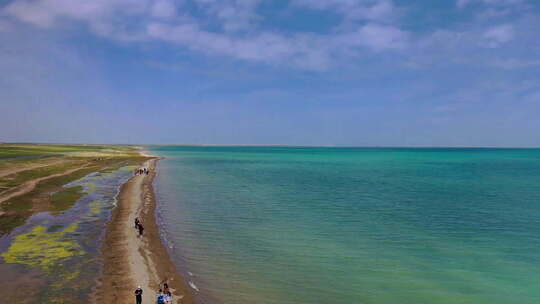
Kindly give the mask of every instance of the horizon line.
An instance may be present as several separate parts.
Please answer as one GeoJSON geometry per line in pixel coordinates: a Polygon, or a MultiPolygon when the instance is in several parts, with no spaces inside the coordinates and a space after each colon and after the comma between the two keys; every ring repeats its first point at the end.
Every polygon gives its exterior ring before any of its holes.
{"type": "Polygon", "coordinates": [[[487,149],[540,149],[540,146],[461,146],[457,145],[453,146],[436,145],[432,146],[426,145],[412,145],[408,146],[404,145],[398,145],[394,146],[390,145],[299,145],[277,144],[154,144],[139,143],[135,144],[121,143],[82,143],[80,142],[76,143],[54,142],[4,142],[0,141],[0,145],[32,145],[30,144],[39,145],[69,145],[92,146],[173,146],[196,147],[277,147],[300,148],[379,148],[459,148],[464,149],[468,148],[487,149]]]}

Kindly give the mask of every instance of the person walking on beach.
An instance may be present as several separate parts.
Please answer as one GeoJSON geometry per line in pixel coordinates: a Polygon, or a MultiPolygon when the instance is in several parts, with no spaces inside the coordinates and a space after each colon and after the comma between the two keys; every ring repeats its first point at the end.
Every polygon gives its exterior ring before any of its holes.
{"type": "Polygon", "coordinates": [[[163,291],[166,295],[169,291],[169,288],[167,283],[165,282],[163,285],[163,291]]]}
{"type": "Polygon", "coordinates": [[[166,304],[170,304],[174,303],[172,301],[172,295],[170,291],[169,291],[165,293],[165,302],[166,304]]]}
{"type": "Polygon", "coordinates": [[[141,304],[142,302],[142,295],[143,291],[140,285],[139,285],[137,289],[135,291],[136,304],[141,304]]]}
{"type": "Polygon", "coordinates": [[[139,232],[139,236],[142,236],[143,234],[144,229],[143,225],[139,222],[138,227],[139,232]]]}
{"type": "Polygon", "coordinates": [[[159,289],[158,294],[156,300],[156,304],[165,304],[165,296],[162,290],[163,289],[159,289]]]}

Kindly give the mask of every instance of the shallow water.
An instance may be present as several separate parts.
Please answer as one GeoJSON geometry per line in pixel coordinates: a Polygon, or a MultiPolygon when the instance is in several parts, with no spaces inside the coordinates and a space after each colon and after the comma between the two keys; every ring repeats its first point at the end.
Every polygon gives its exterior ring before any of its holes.
{"type": "Polygon", "coordinates": [[[43,212],[32,215],[23,226],[18,227],[11,233],[0,238],[0,286],[0,302],[19,303],[86,303],[99,275],[101,268],[100,241],[114,205],[119,186],[131,176],[131,168],[126,167],[111,173],[94,173],[65,186],[83,185],[85,193],[71,208],[62,213],[43,212]]]}
{"type": "Polygon", "coordinates": [[[528,149],[390,149],[342,148],[215,147],[150,147],[151,152],[167,158],[160,162],[156,187],[159,203],[159,215],[167,238],[174,247],[173,255],[178,264],[200,291],[195,293],[206,303],[461,303],[540,303],[540,150],[528,149]]]}

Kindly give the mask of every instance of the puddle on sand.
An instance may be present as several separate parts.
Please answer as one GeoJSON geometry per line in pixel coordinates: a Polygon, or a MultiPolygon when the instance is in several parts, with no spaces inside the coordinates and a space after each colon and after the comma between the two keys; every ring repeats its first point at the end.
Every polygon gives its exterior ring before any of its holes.
{"type": "Polygon", "coordinates": [[[35,214],[27,220],[26,224],[17,228],[10,234],[0,238],[0,287],[0,298],[8,303],[86,303],[100,271],[101,264],[100,249],[102,236],[114,205],[119,186],[131,176],[132,167],[125,167],[113,172],[101,173],[93,173],[64,187],[83,186],[85,194],[69,209],[59,214],[46,212],[35,214]]]}

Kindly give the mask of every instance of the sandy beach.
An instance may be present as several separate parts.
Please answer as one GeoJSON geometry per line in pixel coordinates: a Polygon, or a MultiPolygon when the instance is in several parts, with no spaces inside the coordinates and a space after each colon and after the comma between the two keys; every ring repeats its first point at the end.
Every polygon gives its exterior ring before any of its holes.
{"type": "Polygon", "coordinates": [[[150,174],[134,176],[127,181],[121,188],[117,198],[118,205],[114,210],[110,221],[108,225],[102,249],[104,264],[102,276],[99,280],[93,300],[94,303],[134,303],[134,291],[139,285],[143,290],[143,303],[154,303],[160,284],[167,282],[173,294],[173,302],[188,304],[193,302],[187,285],[183,279],[177,272],[175,266],[172,262],[166,249],[161,241],[155,215],[156,202],[153,191],[152,182],[156,174],[156,167],[157,159],[150,159],[142,165],[150,169],[150,174]],[[139,237],[137,231],[134,227],[134,220],[138,216],[145,229],[143,236],[139,237]]]}

